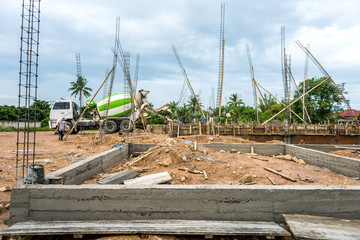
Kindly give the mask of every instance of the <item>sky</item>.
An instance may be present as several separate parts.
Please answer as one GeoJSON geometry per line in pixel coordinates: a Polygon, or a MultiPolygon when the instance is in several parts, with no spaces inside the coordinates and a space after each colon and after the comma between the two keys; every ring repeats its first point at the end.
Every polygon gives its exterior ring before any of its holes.
{"type": "MultiPolygon", "coordinates": [[[[346,97],[350,100],[351,108],[360,109],[360,83],[358,79],[360,75],[360,1],[354,0],[299,1],[295,0],[260,0],[254,1],[230,0],[226,1],[208,0],[154,0],[150,1],[140,0],[125,1],[113,0],[100,1],[92,0],[42,0],[41,11],[39,56],[38,99],[53,102],[61,98],[75,99],[68,90],[72,81],[76,81],[76,53],[80,53],[81,59],[82,73],[95,94],[105,77],[106,71],[112,67],[114,42],[116,27],[116,17],[120,17],[120,39],[123,49],[131,53],[131,78],[135,76],[136,54],[140,54],[138,89],[149,90],[148,100],[157,108],[171,101],[178,101],[184,80],[183,76],[172,50],[171,45],[175,46],[196,94],[200,94],[200,98],[204,106],[214,106],[218,86],[220,17],[221,3],[225,1],[225,42],[223,96],[223,103],[234,93],[239,94],[246,105],[254,106],[253,93],[245,44],[249,43],[256,81],[278,98],[283,98],[283,87],[281,65],[281,26],[285,27],[286,52],[291,56],[292,72],[297,83],[304,80],[305,53],[294,43],[297,39],[304,45],[310,44],[310,50],[336,83],[345,83],[346,97]],[[214,90],[215,99],[211,97],[214,90]]],[[[18,105],[19,66],[22,0],[10,1],[1,0],[0,17],[0,105],[18,105]]],[[[123,77],[121,66],[117,65],[113,92],[124,92],[123,77]]],[[[309,60],[308,77],[323,77],[322,72],[309,60]]],[[[99,100],[105,96],[102,88],[95,99],[99,100]]],[[[189,89],[186,94],[188,99],[191,93],[189,89]]]]}

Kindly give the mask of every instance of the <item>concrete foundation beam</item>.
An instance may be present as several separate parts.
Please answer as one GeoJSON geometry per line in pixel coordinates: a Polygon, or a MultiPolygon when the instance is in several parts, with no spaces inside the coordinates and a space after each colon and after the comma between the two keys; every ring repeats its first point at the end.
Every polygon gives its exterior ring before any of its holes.
{"type": "Polygon", "coordinates": [[[120,148],[114,148],[87,158],[83,160],[66,167],[58,170],[46,176],[50,179],[55,179],[60,177],[62,180],[62,184],[68,184],[66,185],[75,184],[80,184],[97,174],[113,166],[119,162],[125,159],[128,155],[128,146],[120,148]]]}
{"type": "Polygon", "coordinates": [[[283,223],[282,214],[303,214],[354,219],[359,219],[360,213],[360,186],[240,186],[212,185],[183,185],[135,186],[101,185],[82,185],[78,186],[58,185],[27,185],[14,188],[11,198],[10,223],[29,221],[105,220],[181,219],[186,220],[271,221],[283,223]],[[20,204],[12,204],[16,201],[20,204]]]}
{"type": "Polygon", "coordinates": [[[316,166],[326,168],[336,173],[342,174],[349,177],[360,177],[360,160],[327,153],[315,150],[293,145],[286,145],[286,153],[292,156],[296,156],[299,159],[304,159],[306,163],[316,166]]]}

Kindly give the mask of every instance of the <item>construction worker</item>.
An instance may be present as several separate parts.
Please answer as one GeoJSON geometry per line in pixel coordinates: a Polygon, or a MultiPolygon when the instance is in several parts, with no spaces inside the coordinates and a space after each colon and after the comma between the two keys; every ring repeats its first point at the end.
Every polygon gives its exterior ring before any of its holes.
{"type": "Polygon", "coordinates": [[[59,137],[58,139],[62,141],[63,141],[64,131],[67,131],[66,122],[65,120],[67,120],[63,117],[59,122],[56,129],[58,131],[59,137]]]}
{"type": "Polygon", "coordinates": [[[185,114],[182,118],[182,122],[183,124],[187,124],[188,123],[188,119],[187,114],[186,112],[185,114]]]}
{"type": "Polygon", "coordinates": [[[212,109],[210,107],[209,112],[209,123],[212,124],[213,124],[213,119],[214,113],[212,109]]]}

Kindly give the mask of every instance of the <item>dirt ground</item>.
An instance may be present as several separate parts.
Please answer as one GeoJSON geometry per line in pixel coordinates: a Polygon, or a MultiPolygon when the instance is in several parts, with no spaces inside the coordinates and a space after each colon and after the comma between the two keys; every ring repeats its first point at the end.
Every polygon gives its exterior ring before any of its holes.
{"type": "MultiPolygon", "coordinates": [[[[137,158],[129,158],[125,163],[119,164],[106,172],[96,175],[85,183],[96,184],[96,181],[113,173],[128,169],[144,171],[140,176],[166,171],[170,173],[172,180],[169,184],[271,184],[269,177],[278,185],[308,184],[335,185],[359,185],[360,181],[336,174],[328,170],[308,165],[304,161],[288,156],[265,156],[236,152],[217,152],[200,145],[203,143],[250,143],[250,141],[238,137],[224,136],[213,136],[201,135],[175,138],[169,142],[169,135],[149,134],[137,131],[135,139],[133,135],[121,135],[116,134],[106,135],[106,144],[100,144],[100,136],[94,131],[75,135],[70,135],[67,141],[59,141],[54,132],[36,132],[36,148],[35,163],[44,165],[46,173],[57,170],[87,157],[109,149],[119,142],[156,143],[160,145],[151,150],[151,154],[130,166],[128,165],[137,158]],[[268,167],[296,180],[295,183],[265,170],[264,167],[268,167]],[[195,151],[193,142],[198,143],[195,151]]],[[[0,229],[8,227],[2,222],[9,217],[9,206],[11,190],[15,185],[16,163],[16,146],[17,132],[0,133],[0,229]]],[[[339,150],[343,156],[359,158],[359,153],[351,153],[352,150],[339,150]]],[[[99,239],[139,239],[139,236],[124,236],[120,238],[114,237],[96,238],[99,239]]],[[[152,236],[148,239],[180,239],[173,236],[152,236]]],[[[278,141],[272,141],[268,143],[282,143],[278,141]]]]}
{"type": "Polygon", "coordinates": [[[345,149],[340,149],[342,150],[338,150],[329,152],[329,153],[338,155],[347,157],[360,159],[360,152],[359,150],[345,149]]]}
{"type": "Polygon", "coordinates": [[[255,185],[271,185],[272,183],[268,176],[278,185],[355,185],[360,184],[360,182],[351,178],[331,172],[330,170],[309,165],[304,161],[288,155],[266,156],[261,155],[234,151],[228,152],[222,151],[218,152],[200,145],[200,143],[221,142],[239,142],[244,143],[249,141],[239,138],[228,137],[200,136],[193,136],[189,137],[180,137],[168,142],[164,141],[157,147],[149,151],[151,154],[143,153],[140,157],[134,158],[130,158],[124,163],[120,163],[104,173],[99,174],[84,183],[89,184],[96,184],[97,181],[114,173],[128,169],[141,172],[140,177],[151,174],[166,171],[171,175],[172,179],[171,184],[183,185],[202,184],[226,184],[234,185],[238,184],[255,185]],[[296,182],[290,181],[280,176],[265,170],[265,167],[275,170],[297,181],[296,182]],[[194,145],[195,141],[197,142],[196,151],[194,145]],[[138,161],[141,156],[146,156],[138,161]],[[138,162],[131,164],[134,160],[138,162]]]}

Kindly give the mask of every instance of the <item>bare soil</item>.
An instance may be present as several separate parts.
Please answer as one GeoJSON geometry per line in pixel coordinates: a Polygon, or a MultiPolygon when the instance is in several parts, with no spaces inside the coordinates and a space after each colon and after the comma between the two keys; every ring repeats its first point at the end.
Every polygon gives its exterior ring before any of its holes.
{"type": "MultiPolygon", "coordinates": [[[[217,152],[197,144],[197,150],[194,149],[194,144],[184,143],[183,139],[199,143],[255,143],[238,137],[224,136],[212,136],[202,135],[174,138],[176,142],[172,141],[167,143],[168,135],[150,134],[137,131],[135,139],[132,133],[128,135],[121,135],[116,134],[106,135],[106,144],[100,144],[100,136],[94,131],[70,136],[66,141],[59,141],[54,132],[36,132],[36,148],[35,163],[44,165],[46,173],[57,170],[87,157],[109,149],[119,142],[156,143],[160,146],[152,150],[151,154],[129,167],[129,163],[136,158],[129,158],[125,163],[121,163],[104,173],[98,174],[85,183],[94,183],[98,180],[109,175],[129,168],[135,170],[145,170],[140,176],[166,171],[170,173],[172,180],[170,184],[271,184],[267,176],[271,177],[277,185],[310,184],[333,185],[359,185],[359,181],[334,173],[329,170],[278,158],[274,156],[261,156],[256,154],[221,152],[217,152]],[[268,167],[297,180],[297,182],[292,182],[265,170],[264,167],[268,167]],[[205,160],[206,156],[213,161],[205,160]],[[206,181],[204,171],[208,177],[206,181]]],[[[17,132],[0,133],[0,230],[8,226],[2,222],[9,217],[9,206],[11,190],[15,185],[16,167],[16,148],[17,132]]],[[[350,156],[352,150],[338,150],[340,155],[359,158],[358,153],[350,156]]],[[[138,235],[123,237],[104,237],[100,239],[139,239],[138,235]]],[[[152,236],[147,239],[187,239],[171,236],[152,236]]],[[[271,143],[282,143],[279,141],[270,141],[269,148],[271,143]]]]}
{"type": "MultiPolygon", "coordinates": [[[[172,178],[171,184],[185,185],[200,184],[217,184],[234,185],[238,184],[255,185],[272,185],[269,177],[278,185],[359,185],[360,181],[338,174],[334,173],[330,170],[309,165],[303,160],[294,161],[290,159],[285,161],[292,156],[264,156],[256,154],[237,152],[226,152],[222,151],[218,152],[198,144],[199,142],[206,143],[219,141],[224,142],[232,141],[234,137],[229,137],[199,136],[189,136],[191,137],[176,138],[168,143],[164,142],[160,143],[159,147],[150,150],[151,153],[134,164],[128,165],[138,158],[129,158],[124,162],[118,164],[104,173],[98,174],[91,179],[85,182],[85,184],[96,184],[97,181],[114,173],[128,169],[142,172],[139,177],[165,171],[169,172],[172,178]],[[266,170],[265,167],[270,168],[288,176],[296,180],[296,182],[292,182],[266,170]],[[195,150],[193,142],[198,140],[196,150],[195,150]],[[185,141],[190,139],[193,143],[185,141]]],[[[236,141],[244,143],[249,141],[237,137],[236,141]]]]}
{"type": "Polygon", "coordinates": [[[338,150],[329,152],[329,153],[338,155],[352,158],[360,159],[360,152],[359,150],[345,149],[340,149],[342,150],[338,150]]]}

